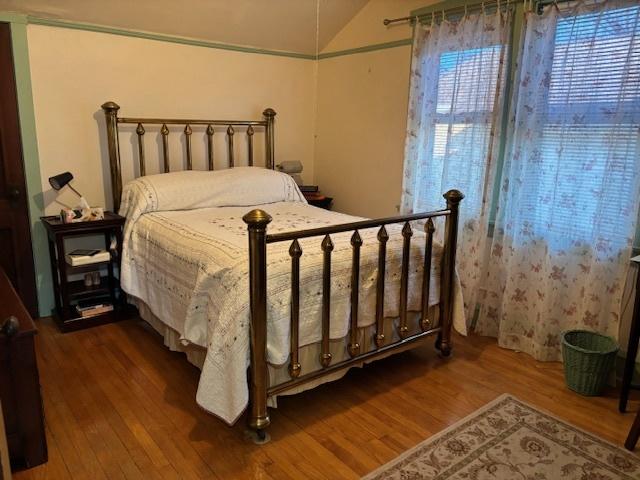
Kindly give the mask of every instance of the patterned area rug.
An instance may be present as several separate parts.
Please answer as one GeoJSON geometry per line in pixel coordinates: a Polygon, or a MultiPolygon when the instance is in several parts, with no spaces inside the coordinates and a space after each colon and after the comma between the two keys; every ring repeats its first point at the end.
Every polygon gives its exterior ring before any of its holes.
{"type": "Polygon", "coordinates": [[[391,462],[366,476],[366,480],[396,479],[409,480],[427,479],[466,480],[516,480],[595,480],[640,479],[640,459],[627,451],[536,409],[509,395],[503,395],[481,409],[433,437],[423,442],[391,462]]]}

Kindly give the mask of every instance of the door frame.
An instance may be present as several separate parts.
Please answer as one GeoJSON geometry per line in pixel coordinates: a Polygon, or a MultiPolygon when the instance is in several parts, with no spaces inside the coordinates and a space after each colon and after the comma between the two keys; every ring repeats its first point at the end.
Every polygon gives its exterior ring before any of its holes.
{"type": "Polygon", "coordinates": [[[49,264],[46,232],[39,219],[44,213],[44,205],[43,192],[38,151],[29,57],[27,23],[27,15],[0,12],[0,22],[9,24],[11,35],[17,101],[18,103],[19,125],[22,147],[22,155],[27,197],[29,219],[31,228],[31,238],[38,304],[38,312],[40,316],[50,316],[53,303],[53,292],[51,272],[49,264]]]}

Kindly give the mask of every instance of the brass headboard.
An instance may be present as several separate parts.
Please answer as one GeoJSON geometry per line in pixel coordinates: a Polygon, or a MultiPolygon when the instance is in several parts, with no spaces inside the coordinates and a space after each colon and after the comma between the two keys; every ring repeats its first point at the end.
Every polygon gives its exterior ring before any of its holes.
{"type": "Polygon", "coordinates": [[[205,126],[207,141],[207,166],[209,170],[214,170],[214,150],[213,139],[215,126],[227,126],[226,135],[229,167],[234,167],[234,127],[246,127],[248,159],[248,165],[252,167],[254,162],[253,147],[254,127],[265,127],[265,167],[274,170],[274,119],[276,112],[269,107],[263,111],[264,120],[218,120],[184,119],[130,118],[118,117],[119,105],[112,101],[108,101],[101,106],[106,116],[107,138],[114,211],[118,212],[122,191],[122,173],[118,127],[119,124],[130,124],[137,125],[135,132],[137,136],[138,155],[140,176],[144,176],[146,172],[144,140],[145,130],[144,125],[161,125],[160,132],[162,139],[162,157],[165,174],[170,171],[169,150],[168,140],[169,132],[167,125],[179,125],[184,126],[186,165],[187,170],[193,169],[193,161],[191,144],[192,126],[205,126]]]}

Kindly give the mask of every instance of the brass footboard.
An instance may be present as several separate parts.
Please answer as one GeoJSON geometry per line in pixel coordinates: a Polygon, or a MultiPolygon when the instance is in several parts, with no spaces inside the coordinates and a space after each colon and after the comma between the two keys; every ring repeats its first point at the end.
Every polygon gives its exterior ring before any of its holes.
{"type": "Polygon", "coordinates": [[[269,235],[266,229],[272,218],[262,210],[253,210],[243,217],[248,227],[250,274],[250,343],[251,349],[249,379],[250,400],[248,421],[249,427],[257,432],[259,438],[264,438],[264,430],[270,422],[267,406],[268,397],[363,361],[372,359],[433,334],[437,334],[436,346],[445,357],[451,353],[451,337],[459,205],[464,195],[455,189],[444,194],[446,209],[417,214],[393,217],[269,235]],[[268,387],[266,348],[267,341],[267,243],[292,242],[289,251],[291,258],[291,345],[289,369],[290,381],[268,387]],[[298,239],[322,236],[323,266],[322,331],[320,362],[322,369],[300,376],[299,350],[300,258],[302,251],[298,239]],[[334,246],[330,235],[352,231],[351,315],[349,329],[348,352],[351,358],[333,365],[329,346],[331,287],[331,256],[334,246]],[[375,350],[362,352],[357,342],[360,251],[362,243],[359,230],[378,227],[378,269],[376,287],[376,332],[374,336],[375,350]],[[383,323],[387,232],[385,225],[403,223],[402,235],[403,239],[400,290],[398,341],[385,345],[383,323]],[[425,249],[421,304],[420,331],[410,336],[407,324],[410,246],[413,232],[409,221],[425,220],[425,249]],[[440,325],[433,325],[428,316],[428,303],[430,287],[431,257],[435,227],[433,220],[437,217],[445,217],[444,248],[442,259],[440,295],[440,325]]]}

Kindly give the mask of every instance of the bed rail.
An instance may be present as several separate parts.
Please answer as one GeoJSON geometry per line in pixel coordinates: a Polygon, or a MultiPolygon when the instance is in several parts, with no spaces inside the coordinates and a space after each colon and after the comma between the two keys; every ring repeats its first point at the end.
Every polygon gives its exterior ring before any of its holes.
{"type": "Polygon", "coordinates": [[[250,335],[251,355],[249,378],[250,390],[249,426],[258,433],[259,438],[264,438],[264,430],[270,423],[267,407],[267,398],[327,374],[382,355],[392,350],[398,349],[434,334],[438,335],[436,346],[445,357],[451,353],[451,334],[453,310],[454,280],[459,208],[464,195],[456,190],[450,190],[442,196],[446,199],[446,209],[416,214],[355,222],[339,225],[269,235],[266,230],[271,218],[265,211],[257,209],[249,212],[243,218],[248,228],[249,247],[251,331],[250,335]],[[266,348],[267,341],[267,244],[290,241],[291,272],[290,361],[288,367],[290,380],[274,386],[268,387],[266,348]],[[321,349],[319,361],[322,369],[301,376],[299,353],[300,258],[303,252],[298,239],[322,236],[323,267],[321,349]],[[330,235],[352,231],[351,312],[348,349],[349,359],[333,364],[330,350],[331,257],[334,246],[330,235]],[[375,349],[363,353],[358,342],[358,316],[360,249],[362,241],[358,230],[378,227],[378,269],[376,287],[375,349]],[[386,263],[386,247],[389,237],[385,225],[402,223],[402,254],[398,335],[401,340],[385,345],[383,322],[386,263]],[[413,233],[410,221],[425,220],[425,250],[421,299],[420,332],[409,336],[408,320],[408,291],[410,250],[413,233]],[[428,314],[428,302],[430,290],[431,258],[435,228],[433,219],[445,216],[444,237],[444,249],[442,258],[439,325],[434,325],[428,314]]]}
{"type": "Polygon", "coordinates": [[[234,140],[237,129],[241,128],[245,130],[247,146],[247,158],[249,167],[254,165],[254,127],[264,128],[265,138],[265,168],[275,169],[274,128],[274,120],[277,113],[269,107],[263,111],[263,120],[224,120],[157,118],[117,117],[120,106],[112,101],[108,101],[101,106],[105,114],[106,120],[108,152],[109,156],[114,212],[119,210],[123,184],[118,125],[123,124],[136,125],[135,134],[137,138],[138,163],[140,176],[146,175],[145,137],[146,132],[145,125],[160,125],[162,161],[164,174],[170,172],[171,168],[169,152],[169,136],[172,130],[168,126],[178,125],[185,128],[173,130],[183,134],[185,139],[186,170],[193,170],[192,137],[194,126],[204,126],[206,138],[207,166],[208,170],[214,170],[214,135],[217,127],[224,126],[226,135],[228,166],[232,168],[235,164],[234,151],[234,140]]]}

